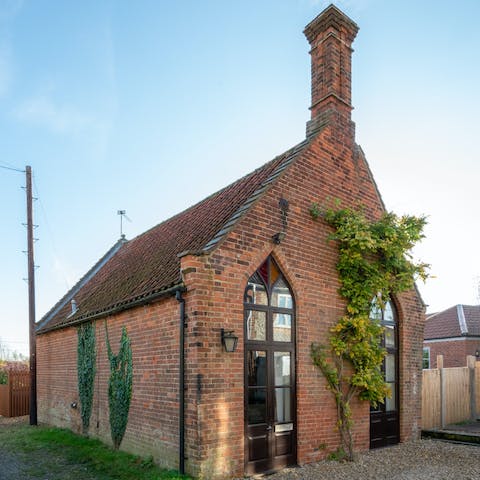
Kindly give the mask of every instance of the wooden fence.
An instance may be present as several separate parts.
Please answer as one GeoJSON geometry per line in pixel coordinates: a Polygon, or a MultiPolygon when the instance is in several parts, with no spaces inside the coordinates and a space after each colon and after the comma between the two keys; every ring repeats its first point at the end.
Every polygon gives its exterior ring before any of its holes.
{"type": "Polygon", "coordinates": [[[475,420],[480,412],[480,362],[475,362],[475,357],[468,356],[467,367],[443,368],[443,355],[438,355],[437,360],[438,369],[423,370],[422,399],[422,429],[443,428],[447,425],[464,421],[475,420]]]}
{"type": "Polygon", "coordinates": [[[15,417],[29,414],[30,379],[30,375],[28,371],[13,371],[8,373],[7,385],[0,385],[0,415],[6,417],[15,417]]]}

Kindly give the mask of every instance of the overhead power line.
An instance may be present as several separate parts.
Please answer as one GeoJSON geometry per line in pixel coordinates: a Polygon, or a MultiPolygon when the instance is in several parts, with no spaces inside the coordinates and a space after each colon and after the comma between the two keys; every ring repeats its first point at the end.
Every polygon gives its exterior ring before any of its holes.
{"type": "Polygon", "coordinates": [[[42,213],[44,222],[47,228],[48,235],[48,239],[49,239],[52,257],[54,261],[58,262],[58,268],[63,278],[65,284],[68,290],[71,288],[71,284],[67,277],[66,271],[60,259],[60,255],[58,251],[54,234],[47,213],[46,209],[42,201],[42,196],[41,196],[35,179],[35,175],[32,175],[32,179],[34,190],[36,194],[39,206],[42,213]]]}
{"type": "Polygon", "coordinates": [[[19,169],[12,166],[9,166],[4,164],[0,164],[0,168],[12,171],[20,172],[21,173],[25,173],[25,170],[19,169]]]}

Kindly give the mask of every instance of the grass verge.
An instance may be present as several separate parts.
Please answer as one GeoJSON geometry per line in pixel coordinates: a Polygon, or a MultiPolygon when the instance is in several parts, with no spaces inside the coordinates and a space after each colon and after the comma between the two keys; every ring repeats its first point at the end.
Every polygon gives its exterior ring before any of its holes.
{"type": "Polygon", "coordinates": [[[18,466],[25,478],[47,478],[51,480],[59,480],[75,478],[85,480],[139,480],[188,479],[189,477],[179,475],[178,472],[163,470],[156,466],[151,457],[145,458],[114,450],[98,440],[75,435],[71,431],[56,428],[38,427],[33,427],[25,425],[16,425],[0,427],[0,450],[6,450],[14,457],[18,466]]]}

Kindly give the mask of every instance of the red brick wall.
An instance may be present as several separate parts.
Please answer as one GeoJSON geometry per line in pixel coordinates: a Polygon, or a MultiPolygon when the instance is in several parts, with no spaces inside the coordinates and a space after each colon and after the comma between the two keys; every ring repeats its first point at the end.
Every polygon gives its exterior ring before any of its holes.
{"type": "MultiPolygon", "coordinates": [[[[247,280],[269,254],[273,254],[294,291],[296,305],[298,462],[302,464],[321,459],[338,447],[339,437],[335,429],[336,415],[331,393],[325,389],[325,381],[311,363],[310,346],[313,341],[325,341],[330,328],[344,312],[344,303],[337,293],[339,285],[336,269],[337,247],[327,240],[329,229],[321,220],[314,222],[308,212],[311,202],[340,197],[344,205],[363,203],[372,217],[380,215],[382,207],[361,152],[352,153],[351,136],[341,136],[333,129],[327,129],[296,163],[251,210],[217,250],[208,256],[183,258],[182,268],[185,272],[187,310],[189,317],[189,346],[193,346],[192,358],[196,358],[196,375],[202,375],[202,395],[189,393],[189,402],[197,408],[198,469],[206,478],[221,473],[242,474],[244,464],[243,373],[243,295],[247,280]],[[281,218],[278,203],[281,196],[290,202],[287,235],[281,245],[275,246],[270,238],[281,229],[281,218]],[[234,330],[240,337],[237,352],[229,354],[222,351],[219,332],[221,327],[234,330]],[[335,140],[340,140],[344,147],[339,150],[335,140]]],[[[416,292],[407,292],[395,300],[399,314],[400,358],[400,411],[402,441],[418,437],[420,424],[421,361],[424,320],[423,308],[416,292]]],[[[364,451],[369,446],[369,405],[356,401],[354,407],[356,445],[364,451]]],[[[195,439],[191,431],[189,441],[195,439]]]]}
{"type": "MultiPolygon", "coordinates": [[[[111,346],[114,353],[118,352],[122,326],[126,326],[131,342],[133,357],[133,392],[126,432],[121,448],[138,454],[152,454],[157,462],[172,468],[178,466],[178,380],[179,310],[177,301],[172,297],[154,304],[138,307],[107,318],[111,346]]],[[[77,376],[77,328],[72,327],[37,336],[38,366],[38,409],[40,422],[69,428],[76,432],[81,432],[80,406],[75,410],[70,406],[73,401],[79,403],[77,376]]],[[[97,370],[89,433],[111,444],[108,410],[108,389],[109,365],[106,348],[104,319],[96,322],[97,370]]]]}
{"type": "Polygon", "coordinates": [[[421,402],[422,380],[422,360],[423,344],[422,340],[425,320],[424,309],[419,297],[415,291],[410,291],[399,295],[395,302],[399,318],[399,367],[400,397],[399,401],[400,409],[400,441],[413,440],[419,438],[421,427],[421,402]]]}
{"type": "MultiPolygon", "coordinates": [[[[296,307],[297,400],[298,462],[302,464],[321,459],[338,447],[339,438],[335,428],[336,416],[333,399],[320,373],[313,367],[310,357],[310,346],[313,341],[326,341],[329,329],[344,312],[344,303],[337,293],[339,286],[336,269],[337,253],[335,244],[328,241],[329,228],[322,220],[312,221],[308,211],[312,202],[338,198],[345,205],[364,204],[371,218],[380,215],[382,207],[361,151],[352,146],[353,125],[348,129],[327,128],[302,156],[252,208],[218,248],[209,255],[198,256],[188,255],[182,258],[182,270],[187,291],[184,295],[188,320],[186,333],[186,450],[188,471],[209,478],[219,475],[242,475],[244,466],[244,404],[243,295],[247,280],[270,253],[274,256],[293,290],[296,307]],[[282,228],[278,203],[281,196],[290,202],[286,239],[279,245],[273,245],[272,236],[282,228]],[[220,328],[233,329],[240,338],[236,353],[223,352],[220,342],[220,328]]],[[[157,461],[170,467],[178,466],[178,344],[179,307],[173,297],[148,306],[139,307],[108,318],[108,326],[113,349],[117,350],[122,326],[126,326],[132,343],[134,372],[133,395],[128,425],[122,448],[138,453],[152,454],[157,461]]],[[[78,400],[76,373],[77,334],[74,327],[38,336],[39,421],[81,430],[79,410],[71,409],[70,402],[78,400]]],[[[400,356],[400,400],[401,440],[418,438],[420,420],[421,364],[423,325],[423,309],[415,292],[409,292],[395,299],[399,316],[400,356]]],[[[107,383],[109,373],[105,346],[104,321],[97,321],[97,375],[90,433],[109,442],[107,383]]],[[[364,451],[369,446],[369,405],[355,401],[354,406],[354,432],[357,448],[364,451]]]]}
{"type": "MultiPolygon", "coordinates": [[[[322,220],[312,221],[308,211],[311,204],[337,198],[345,205],[364,204],[370,217],[381,215],[382,206],[361,151],[352,145],[353,125],[346,129],[327,128],[296,162],[252,208],[218,248],[209,255],[198,256],[188,255],[182,258],[182,270],[187,291],[184,295],[188,320],[186,332],[186,438],[187,471],[209,478],[219,475],[242,475],[244,466],[244,406],[243,295],[247,280],[270,253],[274,256],[293,290],[296,306],[297,452],[299,464],[318,460],[337,448],[339,440],[335,427],[336,415],[332,395],[325,387],[325,381],[311,363],[310,346],[313,341],[326,341],[329,329],[344,312],[344,303],[337,293],[339,286],[336,269],[337,253],[335,244],[328,241],[329,228],[322,220]],[[278,203],[281,196],[290,202],[286,239],[279,245],[273,245],[272,236],[282,228],[278,203]],[[237,352],[226,354],[220,344],[220,328],[233,329],[239,337],[237,352]]],[[[170,467],[178,466],[178,344],[179,307],[174,297],[148,306],[139,307],[108,318],[109,331],[113,349],[117,350],[122,326],[126,326],[132,343],[134,372],[133,396],[127,429],[122,448],[138,453],[152,454],[157,461],[170,467]]],[[[70,403],[78,400],[76,373],[77,334],[74,327],[38,336],[39,421],[81,430],[79,410],[72,410],[70,403]]],[[[400,416],[402,441],[418,437],[420,421],[421,363],[423,327],[423,308],[415,292],[408,292],[395,299],[399,316],[400,356],[400,416]]],[[[97,321],[97,375],[90,433],[109,442],[107,383],[108,367],[104,337],[104,323],[97,321]]],[[[354,406],[354,432],[357,448],[364,451],[369,446],[369,405],[355,401],[354,406]]]]}
{"type": "Polygon", "coordinates": [[[462,367],[466,366],[466,358],[469,354],[475,356],[475,351],[480,348],[480,339],[475,339],[461,338],[463,339],[456,340],[433,342],[424,342],[424,346],[430,348],[430,368],[437,368],[437,363],[436,359],[437,355],[444,355],[444,368],[457,367],[462,367]]]}
{"type": "Polygon", "coordinates": [[[75,329],[70,328],[46,335],[37,337],[37,385],[38,421],[67,428],[77,432],[82,428],[79,413],[70,407],[72,402],[78,402],[77,363],[77,335],[75,329]]]}

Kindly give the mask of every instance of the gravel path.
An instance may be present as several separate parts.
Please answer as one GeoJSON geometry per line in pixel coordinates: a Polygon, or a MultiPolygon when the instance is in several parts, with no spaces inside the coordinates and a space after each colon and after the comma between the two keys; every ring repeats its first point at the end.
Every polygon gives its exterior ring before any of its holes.
{"type": "Polygon", "coordinates": [[[10,453],[3,450],[0,444],[0,453],[1,457],[0,464],[0,480],[16,480],[20,479],[25,480],[30,480],[31,477],[26,477],[23,468],[23,462],[15,455],[10,453]]]}
{"type": "MultiPolygon", "coordinates": [[[[25,475],[23,471],[23,467],[24,465],[20,457],[2,448],[0,443],[0,480],[16,480],[20,479],[25,480],[31,479],[25,475]]],[[[0,428],[18,424],[28,423],[28,417],[24,417],[8,418],[0,416],[0,428]]]]}
{"type": "Polygon", "coordinates": [[[286,469],[281,472],[268,477],[268,480],[285,480],[289,479],[308,480],[348,480],[353,479],[384,480],[480,480],[480,447],[427,440],[421,441],[402,444],[392,447],[370,451],[360,455],[358,461],[354,463],[340,463],[332,461],[326,461],[301,467],[286,469]]]}

